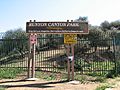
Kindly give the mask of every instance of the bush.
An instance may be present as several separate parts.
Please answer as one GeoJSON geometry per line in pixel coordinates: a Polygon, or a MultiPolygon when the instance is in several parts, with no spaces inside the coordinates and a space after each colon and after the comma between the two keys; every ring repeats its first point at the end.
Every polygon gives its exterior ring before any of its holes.
{"type": "Polygon", "coordinates": [[[0,90],[5,90],[5,87],[4,86],[0,86],[0,90]]]}
{"type": "Polygon", "coordinates": [[[22,73],[23,70],[20,68],[0,68],[0,78],[3,79],[3,78],[6,79],[11,79],[15,78],[17,74],[22,73]]]}
{"type": "Polygon", "coordinates": [[[106,90],[106,88],[108,88],[112,87],[107,84],[100,86],[95,89],[98,90],[106,90]]]}
{"type": "Polygon", "coordinates": [[[81,83],[85,83],[87,81],[87,77],[83,75],[76,75],[75,78],[75,80],[77,80],[81,82],[81,83]]]}
{"type": "Polygon", "coordinates": [[[115,64],[116,62],[116,67],[112,68],[114,69],[110,71],[109,72],[106,76],[108,78],[112,78],[117,76],[120,75],[120,61],[116,61],[115,64]]]}

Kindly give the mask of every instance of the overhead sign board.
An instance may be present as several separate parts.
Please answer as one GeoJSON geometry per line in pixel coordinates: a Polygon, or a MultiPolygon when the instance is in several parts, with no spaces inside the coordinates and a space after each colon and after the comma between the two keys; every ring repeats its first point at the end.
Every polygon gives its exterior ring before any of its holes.
{"type": "Polygon", "coordinates": [[[77,42],[77,34],[64,34],[64,44],[76,44],[77,42]]]}
{"type": "Polygon", "coordinates": [[[31,22],[27,22],[26,25],[26,32],[29,33],[38,33],[43,34],[41,33],[48,34],[71,34],[69,33],[74,34],[72,33],[77,34],[82,34],[80,33],[85,34],[89,33],[88,32],[88,22],[72,22],[74,21],[70,22],[69,21],[65,22],[34,22],[36,21],[33,22],[29,21],[31,22]]]}

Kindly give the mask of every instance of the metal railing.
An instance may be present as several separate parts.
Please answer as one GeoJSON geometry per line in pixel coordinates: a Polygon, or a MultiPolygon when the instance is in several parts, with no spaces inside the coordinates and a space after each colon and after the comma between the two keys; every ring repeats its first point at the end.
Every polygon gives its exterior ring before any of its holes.
{"type": "MultiPolygon", "coordinates": [[[[78,40],[77,44],[75,46],[75,71],[76,73],[89,74],[105,74],[114,69],[115,67],[116,69],[116,61],[119,60],[119,52],[118,47],[119,49],[120,45],[116,45],[115,40],[116,39],[110,38],[106,38],[108,39],[102,38],[97,39],[81,38],[81,36],[78,40]]],[[[67,62],[66,47],[63,42],[63,37],[61,36],[57,37],[57,36],[53,37],[42,37],[38,38],[36,47],[35,64],[36,71],[42,71],[59,72],[66,73],[67,71],[67,62]]],[[[28,56],[28,39],[0,39],[0,68],[26,68],[27,70],[28,56]]]]}

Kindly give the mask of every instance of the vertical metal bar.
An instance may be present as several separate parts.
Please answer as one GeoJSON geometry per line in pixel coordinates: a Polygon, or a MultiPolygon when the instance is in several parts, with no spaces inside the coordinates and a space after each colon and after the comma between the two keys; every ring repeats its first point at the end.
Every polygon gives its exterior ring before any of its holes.
{"type": "Polygon", "coordinates": [[[71,46],[73,59],[72,62],[72,80],[74,80],[74,45],[72,44],[71,46]]]}
{"type": "Polygon", "coordinates": [[[32,78],[36,77],[35,76],[35,44],[34,42],[32,49],[32,78]]]}
{"type": "MultiPolygon", "coordinates": [[[[45,68],[43,69],[46,71],[47,71],[47,67],[46,60],[45,58],[47,53],[46,54],[47,50],[45,50],[47,49],[43,50],[44,51],[43,54],[43,63],[45,68]]],[[[46,43],[47,42],[47,38],[43,39],[45,40],[45,47],[48,47],[46,43]]]]}
{"type": "MultiPolygon", "coordinates": [[[[48,49],[46,53],[47,56],[45,57],[48,57],[50,50],[50,43],[48,43],[48,49]]],[[[51,70],[49,68],[50,61],[49,63],[47,58],[46,62],[47,66],[47,71],[51,70]]],[[[48,40],[49,42],[49,38],[47,38],[48,40]]]]}
{"type": "MultiPolygon", "coordinates": [[[[70,81],[70,61],[68,57],[67,60],[67,64],[68,76],[68,81],[70,81]]],[[[70,50],[69,44],[67,47],[67,56],[69,56],[70,50]]]]}
{"type": "MultiPolygon", "coordinates": [[[[41,40],[42,44],[41,43],[42,47],[40,47],[40,67],[44,67],[43,65],[44,65],[43,61],[44,57],[43,58],[44,52],[41,48],[43,47],[45,41],[43,37],[40,37],[43,39],[41,40]]],[[[39,68],[41,69],[43,68],[39,68]]]]}
{"type": "MultiPolygon", "coordinates": [[[[11,43],[11,40],[9,38],[8,42],[10,46],[9,45],[8,53],[9,55],[12,45],[13,47],[13,38],[11,43]]],[[[5,62],[6,67],[9,67],[9,64],[8,66],[5,62]]],[[[10,63],[10,68],[11,66],[12,68],[12,63],[10,63]]]]}
{"type": "Polygon", "coordinates": [[[117,64],[116,60],[117,62],[116,57],[116,49],[115,44],[116,46],[115,41],[115,34],[113,37],[113,47],[114,53],[114,57],[115,69],[115,73],[116,75],[118,70],[117,69],[117,64]]]}
{"type": "Polygon", "coordinates": [[[29,48],[28,59],[28,70],[27,75],[28,73],[27,78],[30,78],[31,66],[30,67],[31,61],[31,48],[30,37],[30,33],[29,36],[29,40],[28,44],[29,48]]]}

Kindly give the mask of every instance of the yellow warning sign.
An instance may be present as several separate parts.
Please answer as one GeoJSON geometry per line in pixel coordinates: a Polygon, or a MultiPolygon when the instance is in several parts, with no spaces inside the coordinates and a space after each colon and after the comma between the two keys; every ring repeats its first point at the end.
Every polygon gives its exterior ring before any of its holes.
{"type": "Polygon", "coordinates": [[[64,34],[64,44],[76,44],[77,42],[77,34],[64,34]]]}

